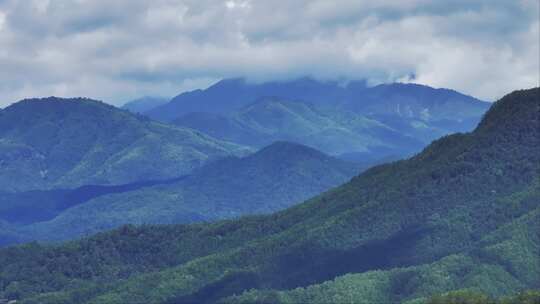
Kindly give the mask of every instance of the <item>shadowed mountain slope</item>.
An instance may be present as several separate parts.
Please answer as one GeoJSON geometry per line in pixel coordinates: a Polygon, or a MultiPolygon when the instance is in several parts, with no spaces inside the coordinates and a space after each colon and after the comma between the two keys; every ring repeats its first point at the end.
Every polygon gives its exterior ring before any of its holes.
{"type": "Polygon", "coordinates": [[[313,149],[295,143],[277,142],[249,156],[242,158],[228,158],[211,163],[196,170],[190,175],[177,180],[151,186],[139,187],[127,192],[121,186],[101,189],[112,193],[98,196],[61,212],[57,217],[17,229],[24,237],[20,240],[60,240],[89,234],[129,223],[135,224],[150,223],[186,223],[215,220],[236,217],[241,215],[267,213],[283,209],[345,182],[360,171],[359,166],[333,158],[313,149]]]}

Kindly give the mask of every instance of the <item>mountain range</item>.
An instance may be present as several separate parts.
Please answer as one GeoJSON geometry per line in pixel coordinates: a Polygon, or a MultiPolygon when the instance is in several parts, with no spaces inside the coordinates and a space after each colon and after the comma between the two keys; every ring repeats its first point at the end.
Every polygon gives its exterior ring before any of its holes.
{"type": "Polygon", "coordinates": [[[0,244],[37,240],[61,240],[78,237],[117,227],[124,224],[188,223],[233,218],[248,214],[269,213],[284,209],[347,181],[361,170],[360,166],[327,156],[316,150],[295,143],[277,142],[251,155],[241,158],[231,157],[213,162],[195,170],[192,174],[165,182],[149,184],[139,184],[111,187],[85,187],[69,191],[63,190],[28,192],[17,194],[0,194],[0,201],[4,200],[4,204],[0,209],[0,220],[5,221],[5,225],[12,227],[3,236],[0,232],[0,244]]]}
{"type": "Polygon", "coordinates": [[[277,140],[295,141],[315,148],[335,156],[344,155],[349,159],[360,160],[390,157],[405,157],[419,151],[433,140],[448,134],[472,130],[489,106],[489,103],[446,89],[435,89],[424,85],[396,83],[367,87],[365,82],[354,81],[344,84],[320,81],[308,78],[280,82],[250,83],[243,79],[225,79],[206,89],[183,93],[174,98],[170,102],[143,113],[155,119],[198,130],[220,139],[259,148],[277,140]]]}
{"type": "Polygon", "coordinates": [[[135,115],[98,101],[80,98],[76,99],[64,99],[51,97],[42,99],[27,99],[12,105],[0,111],[0,191],[22,191],[61,188],[71,188],[91,184],[120,184],[148,180],[167,179],[181,176],[210,161],[233,155],[244,155],[250,151],[248,148],[215,139],[193,130],[155,122],[141,115],[135,115]]]}
{"type": "MultiPolygon", "coordinates": [[[[323,107],[303,102],[288,101],[276,98],[262,98],[238,111],[226,116],[217,114],[200,112],[187,114],[173,121],[174,125],[195,129],[219,139],[254,147],[261,147],[275,141],[283,140],[301,143],[315,148],[331,155],[339,155],[352,152],[380,153],[403,155],[421,150],[425,144],[419,133],[407,134],[383,124],[376,120],[348,111],[338,110],[328,107],[323,107]]],[[[447,133],[445,131],[432,128],[433,135],[447,133]]]]}
{"type": "MultiPolygon", "coordinates": [[[[365,163],[410,156],[438,136],[459,131],[466,131],[482,114],[488,104],[456,92],[415,85],[397,84],[382,85],[370,88],[359,82],[351,82],[346,85],[304,78],[295,81],[252,84],[242,79],[223,80],[207,89],[180,94],[171,101],[142,114],[130,113],[91,99],[80,98],[76,99],[48,98],[23,100],[0,111],[0,191],[9,192],[61,189],[71,189],[87,185],[118,185],[151,180],[165,180],[185,175],[208,162],[232,155],[243,156],[277,141],[294,141],[345,159],[365,163]],[[167,113],[173,115],[173,124],[154,121],[144,115],[159,118],[156,113],[167,113]],[[284,97],[263,97],[270,93],[284,97]]],[[[137,112],[137,105],[161,102],[151,98],[144,98],[125,106],[137,112]]]]}
{"type": "Polygon", "coordinates": [[[146,114],[155,119],[163,121],[170,121],[183,115],[194,112],[198,112],[222,114],[233,112],[263,97],[279,97],[294,100],[299,100],[317,103],[326,101],[327,102],[335,103],[339,101],[342,89],[337,82],[322,82],[309,78],[305,77],[299,79],[287,81],[275,82],[252,83],[243,78],[238,78],[224,79],[204,90],[196,90],[182,93],[175,97],[168,103],[148,111],[146,114]]]}
{"type": "Polygon", "coordinates": [[[139,98],[126,102],[121,108],[129,111],[135,113],[143,113],[151,110],[159,106],[166,104],[170,99],[163,97],[147,96],[139,98]]]}
{"type": "Polygon", "coordinates": [[[171,99],[168,103],[149,110],[146,114],[155,119],[165,121],[171,121],[186,114],[197,112],[221,114],[227,114],[237,111],[259,99],[269,97],[329,106],[335,109],[347,109],[359,114],[372,115],[396,116],[424,121],[442,121],[446,120],[465,123],[468,119],[480,117],[487,109],[490,104],[449,89],[435,89],[424,85],[396,83],[383,84],[372,87],[368,87],[364,81],[351,81],[347,83],[341,83],[333,81],[321,81],[306,77],[294,80],[275,82],[252,83],[242,78],[224,79],[204,90],[197,90],[183,93],[171,99]]]}
{"type": "Polygon", "coordinates": [[[0,250],[0,296],[28,303],[226,303],[320,303],[353,301],[363,303],[425,303],[433,294],[466,288],[480,290],[494,296],[509,294],[526,289],[540,288],[540,178],[540,88],[512,92],[494,104],[473,132],[450,135],[435,141],[412,158],[371,168],[342,185],[288,209],[269,215],[252,216],[206,224],[127,227],[59,245],[29,244],[0,250]]]}
{"type": "MultiPolygon", "coordinates": [[[[199,93],[210,98],[229,92],[233,96],[244,96],[246,105],[231,113],[193,112],[176,119],[171,124],[154,121],[139,113],[163,103],[163,99],[147,97],[128,103],[121,110],[98,101],[83,98],[65,99],[55,97],[23,100],[0,111],[0,201],[1,241],[3,245],[33,240],[57,240],[71,238],[112,228],[128,223],[185,223],[214,220],[252,214],[274,212],[318,194],[345,181],[355,173],[374,164],[399,159],[421,150],[432,138],[459,130],[455,125],[426,125],[433,117],[422,114],[425,122],[419,125],[413,112],[424,106],[436,110],[438,122],[445,119],[444,105],[458,105],[457,109],[486,104],[449,90],[437,90],[423,86],[397,84],[368,88],[363,82],[351,82],[347,86],[305,78],[289,82],[252,84],[240,79],[225,80],[199,93]],[[372,114],[363,114],[349,106],[331,107],[326,99],[333,98],[343,106],[347,96],[352,100],[352,93],[367,100],[371,106],[381,104],[380,112],[371,107],[372,114]],[[408,110],[396,124],[396,119],[383,123],[384,115],[395,116],[388,105],[399,102],[400,95],[411,97],[402,101],[408,110]],[[348,163],[320,154],[300,145],[306,145],[357,164],[348,163]],[[310,100],[292,100],[276,97],[258,97],[271,92],[310,100]],[[261,152],[247,158],[236,159],[260,148],[261,152]],[[281,155],[281,159],[271,158],[264,150],[281,155]],[[290,146],[290,154],[278,152],[290,146]],[[278,160],[291,167],[280,167],[278,160]],[[267,160],[268,173],[262,169],[267,160]],[[437,103],[428,99],[435,94],[437,103]],[[248,98],[258,98],[248,103],[248,98]]],[[[219,99],[208,100],[211,109],[219,99]]],[[[204,106],[204,100],[199,100],[196,106],[204,106]]]]}

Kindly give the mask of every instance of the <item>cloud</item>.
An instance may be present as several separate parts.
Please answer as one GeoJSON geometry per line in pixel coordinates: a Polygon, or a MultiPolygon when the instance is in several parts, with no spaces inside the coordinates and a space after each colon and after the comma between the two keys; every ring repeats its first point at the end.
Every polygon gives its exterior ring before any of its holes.
{"type": "Polygon", "coordinates": [[[3,0],[0,6],[0,106],[30,96],[86,96],[117,104],[132,98],[144,95],[172,96],[182,91],[206,86],[221,78],[244,76],[256,81],[293,78],[308,75],[324,79],[341,78],[368,79],[370,83],[411,80],[436,87],[449,87],[484,99],[495,100],[511,90],[539,85],[539,2],[535,0],[470,0],[442,1],[414,0],[407,1],[325,0],[268,1],[260,0],[188,0],[184,1],[164,0],[149,1],[139,0],[31,0],[27,1],[3,0]]]}
{"type": "Polygon", "coordinates": [[[0,30],[1,32],[3,28],[5,23],[6,16],[4,12],[0,11],[0,30]]]}

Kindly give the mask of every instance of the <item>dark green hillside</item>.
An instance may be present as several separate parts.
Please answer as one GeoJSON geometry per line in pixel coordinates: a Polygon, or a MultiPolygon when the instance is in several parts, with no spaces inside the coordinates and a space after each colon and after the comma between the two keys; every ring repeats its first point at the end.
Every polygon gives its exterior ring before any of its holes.
{"type": "Polygon", "coordinates": [[[64,197],[66,197],[69,191],[63,190],[52,190],[48,191],[30,191],[18,193],[4,192],[0,192],[0,220],[15,224],[27,224],[38,221],[52,218],[61,210],[60,205],[64,197]]]}
{"type": "MultiPolygon", "coordinates": [[[[473,249],[462,253],[450,255],[431,263],[405,267],[400,267],[384,270],[374,270],[362,273],[344,275],[322,283],[286,291],[266,290],[255,290],[228,299],[222,302],[229,303],[342,303],[355,299],[354,303],[416,303],[443,304],[448,297],[429,297],[434,294],[456,290],[469,289],[486,293],[485,299],[495,296],[500,297],[531,288],[540,289],[540,246],[540,207],[531,211],[483,237],[473,249]]],[[[540,200],[540,191],[537,187],[535,199],[540,200]]],[[[447,302],[463,304],[470,302],[447,302]]],[[[471,301],[470,303],[484,303],[471,301]]]]}
{"type": "Polygon", "coordinates": [[[216,140],[192,130],[161,124],[99,102],[88,99],[63,99],[52,97],[49,98],[24,100],[0,111],[0,191],[20,191],[63,187],[71,188],[87,184],[120,184],[143,180],[163,179],[180,176],[211,160],[240,153],[242,148],[236,145],[216,140]]]}
{"type": "Polygon", "coordinates": [[[448,136],[435,142],[411,159],[373,168],[354,178],[348,183],[289,209],[270,215],[193,226],[168,226],[126,227],[78,241],[55,246],[28,245],[0,250],[0,286],[3,297],[23,299],[23,303],[205,303],[259,299],[259,303],[327,301],[331,299],[354,302],[422,301],[426,297],[456,289],[473,288],[496,296],[540,287],[538,256],[540,246],[538,209],[540,200],[540,130],[539,126],[540,88],[511,93],[496,103],[473,133],[448,136]]]}
{"type": "Polygon", "coordinates": [[[193,174],[175,182],[127,191],[121,193],[101,196],[65,211],[55,218],[18,229],[26,236],[26,240],[55,240],[72,238],[116,227],[129,223],[137,224],[146,223],[187,223],[230,218],[248,214],[269,213],[286,208],[347,181],[361,170],[356,165],[333,158],[313,149],[297,144],[285,142],[277,142],[249,156],[242,158],[228,158],[214,162],[196,170],[193,174]]]}
{"type": "Polygon", "coordinates": [[[483,293],[471,290],[465,289],[463,290],[458,290],[431,297],[427,300],[427,304],[533,304],[540,303],[540,291],[529,290],[521,292],[515,295],[503,297],[495,299],[483,293]]]}
{"type": "Polygon", "coordinates": [[[118,193],[123,193],[157,185],[171,184],[187,177],[183,176],[174,179],[157,181],[147,181],[128,184],[107,186],[99,185],[88,185],[72,189],[39,190],[11,193],[13,192],[0,192],[0,219],[16,225],[21,225],[50,220],[54,218],[63,211],[67,209],[87,202],[98,197],[118,193]]]}

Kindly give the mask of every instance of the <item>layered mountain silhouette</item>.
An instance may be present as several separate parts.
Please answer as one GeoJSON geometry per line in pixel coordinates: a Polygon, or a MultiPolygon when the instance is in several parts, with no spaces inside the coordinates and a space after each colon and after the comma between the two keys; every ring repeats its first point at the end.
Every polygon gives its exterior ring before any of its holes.
{"type": "Polygon", "coordinates": [[[306,77],[295,80],[279,82],[255,83],[251,83],[243,78],[238,78],[224,79],[204,90],[197,90],[183,93],[175,97],[168,103],[152,110],[146,113],[151,117],[159,120],[170,121],[183,115],[194,112],[198,112],[222,114],[229,113],[238,110],[260,98],[272,96],[295,100],[315,102],[339,102],[342,98],[342,89],[337,82],[321,82],[306,77]]]}
{"type": "Polygon", "coordinates": [[[421,302],[432,294],[471,287],[496,296],[540,286],[540,250],[540,120],[540,88],[511,93],[494,104],[473,132],[446,136],[434,142],[413,158],[372,168],[343,185],[296,206],[271,215],[250,217],[208,224],[134,227],[127,226],[78,241],[56,246],[32,244],[0,250],[2,265],[0,280],[1,295],[8,298],[21,299],[30,303],[120,303],[125,301],[147,303],[313,303],[344,302],[348,299],[362,299],[371,303],[421,302]]]}
{"type": "MultiPolygon", "coordinates": [[[[197,169],[190,175],[167,181],[106,187],[102,186],[84,187],[73,190],[34,191],[17,194],[0,194],[0,201],[4,201],[4,205],[0,208],[0,219],[11,223],[11,232],[17,231],[19,235],[17,242],[35,240],[59,240],[77,237],[127,224],[160,223],[189,223],[238,217],[242,215],[268,213],[284,209],[347,181],[362,169],[357,165],[333,158],[311,148],[294,143],[284,142],[277,142],[249,156],[241,158],[231,157],[216,161],[197,169]]],[[[6,233],[3,244],[15,242],[12,233],[6,233]]]]}
{"type": "Polygon", "coordinates": [[[71,189],[35,190],[16,192],[0,192],[0,221],[2,220],[17,225],[23,225],[37,222],[50,220],[54,218],[62,212],[67,209],[87,202],[98,197],[113,194],[123,193],[157,185],[171,184],[187,177],[188,176],[181,176],[176,178],[164,180],[146,181],[117,185],[87,185],[71,189]]]}
{"type": "Polygon", "coordinates": [[[251,83],[242,78],[228,79],[223,80],[204,90],[199,90],[183,93],[175,97],[168,103],[153,109],[146,113],[151,117],[159,120],[170,121],[189,113],[197,112],[221,114],[228,114],[239,110],[251,103],[264,97],[276,97],[281,99],[308,102],[317,105],[326,105],[331,107],[348,109],[360,114],[389,115],[427,121],[433,121],[448,120],[456,122],[462,122],[482,115],[490,105],[475,98],[447,89],[436,89],[426,86],[415,84],[404,84],[400,83],[384,84],[373,87],[367,87],[364,81],[354,81],[344,84],[332,81],[320,81],[306,77],[289,81],[257,83],[251,83]]]}
{"type": "Polygon", "coordinates": [[[180,94],[169,102],[145,113],[155,119],[172,122],[176,125],[188,127],[207,133],[217,138],[259,148],[277,140],[296,141],[333,155],[345,155],[347,159],[362,161],[366,159],[378,159],[390,156],[404,157],[419,151],[436,138],[456,132],[466,132],[473,129],[489,106],[486,102],[446,89],[435,89],[424,85],[395,83],[368,87],[361,80],[344,83],[319,81],[308,78],[280,82],[252,83],[240,78],[223,80],[205,90],[199,90],[180,94]]]}
{"type": "Polygon", "coordinates": [[[134,113],[143,113],[151,110],[159,106],[166,104],[170,98],[149,96],[145,96],[128,102],[123,105],[122,108],[134,113]]]}
{"type": "Polygon", "coordinates": [[[232,155],[244,155],[248,150],[244,147],[214,139],[196,131],[155,122],[94,100],[86,99],[65,99],[50,97],[51,98],[23,100],[0,111],[0,191],[21,191],[64,187],[71,188],[89,184],[121,184],[144,180],[166,179],[183,175],[209,161],[232,155]]]}
{"type": "MultiPolygon", "coordinates": [[[[345,110],[337,110],[330,107],[316,106],[305,102],[289,101],[276,98],[262,98],[238,111],[226,116],[217,114],[200,112],[187,114],[173,121],[176,125],[195,129],[220,139],[255,147],[265,146],[274,141],[284,140],[298,142],[315,148],[333,155],[339,155],[352,152],[371,154],[392,154],[405,155],[420,150],[426,144],[423,140],[423,136],[416,133],[406,134],[399,129],[395,129],[368,117],[345,110]]],[[[433,134],[446,134],[446,130],[432,129],[433,134]]]]}

